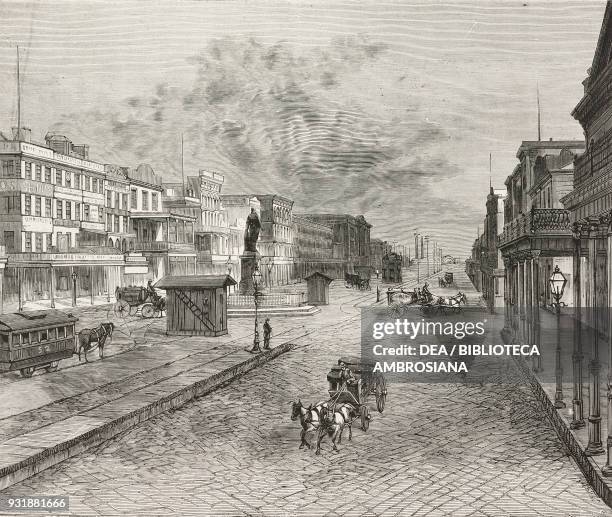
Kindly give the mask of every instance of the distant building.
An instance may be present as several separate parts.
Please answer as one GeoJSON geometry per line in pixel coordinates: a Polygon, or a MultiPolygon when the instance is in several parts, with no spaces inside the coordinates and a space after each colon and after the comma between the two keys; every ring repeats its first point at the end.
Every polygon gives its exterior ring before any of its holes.
{"type": "Polygon", "coordinates": [[[385,243],[380,239],[375,238],[370,240],[370,249],[371,265],[375,271],[382,271],[382,262],[383,256],[390,250],[385,250],[385,243]]]}
{"type": "Polygon", "coordinates": [[[491,311],[496,307],[504,307],[504,268],[502,256],[498,246],[498,235],[502,233],[504,224],[504,201],[506,194],[506,189],[495,189],[491,186],[486,205],[486,216],[484,222],[484,231],[481,245],[480,270],[482,274],[481,279],[482,283],[481,287],[483,297],[491,311]]]}
{"type": "Polygon", "coordinates": [[[344,262],[344,272],[354,273],[354,266],[367,266],[371,264],[370,234],[371,226],[362,215],[356,217],[346,214],[301,214],[308,219],[329,226],[333,229],[333,239],[334,257],[339,258],[344,262]]]}
{"type": "Polygon", "coordinates": [[[306,217],[299,215],[293,215],[294,229],[294,246],[296,273],[297,279],[303,279],[315,272],[321,273],[333,279],[343,278],[344,271],[342,259],[333,257],[333,231],[331,227],[310,220],[306,217]]]}
{"type": "Polygon", "coordinates": [[[261,205],[261,211],[260,215],[261,227],[257,248],[261,256],[264,265],[273,263],[269,273],[266,268],[261,268],[266,285],[284,285],[296,280],[296,272],[294,266],[293,228],[292,213],[293,201],[280,195],[272,194],[255,194],[261,205]]]}

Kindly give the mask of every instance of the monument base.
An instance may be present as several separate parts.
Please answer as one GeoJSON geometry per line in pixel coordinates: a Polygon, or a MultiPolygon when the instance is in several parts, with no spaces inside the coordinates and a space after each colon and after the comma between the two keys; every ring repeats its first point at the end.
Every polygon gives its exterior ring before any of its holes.
{"type": "Polygon", "coordinates": [[[254,291],[252,276],[256,266],[260,257],[259,253],[257,252],[246,251],[243,255],[240,256],[241,268],[241,279],[239,283],[239,294],[244,295],[253,295],[254,291]]]}

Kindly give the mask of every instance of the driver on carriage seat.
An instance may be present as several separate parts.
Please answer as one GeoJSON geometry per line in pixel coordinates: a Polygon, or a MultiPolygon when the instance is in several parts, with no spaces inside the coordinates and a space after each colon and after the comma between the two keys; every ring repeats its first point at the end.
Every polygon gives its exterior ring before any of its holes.
{"type": "Polygon", "coordinates": [[[150,278],[147,283],[147,288],[146,286],[147,293],[152,299],[156,299],[157,297],[158,296],[156,291],[152,284],[152,280],[150,278]]]}
{"type": "Polygon", "coordinates": [[[354,376],[352,371],[348,368],[344,362],[340,362],[341,371],[340,372],[340,389],[357,384],[357,380],[354,376]]]}

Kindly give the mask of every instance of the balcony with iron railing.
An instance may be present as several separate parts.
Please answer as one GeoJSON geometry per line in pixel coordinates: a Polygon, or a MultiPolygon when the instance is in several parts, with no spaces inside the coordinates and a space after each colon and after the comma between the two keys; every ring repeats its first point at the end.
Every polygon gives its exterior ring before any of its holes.
{"type": "Polygon", "coordinates": [[[571,236],[571,231],[570,214],[568,210],[562,209],[540,209],[534,208],[529,212],[521,215],[504,226],[504,230],[498,238],[498,246],[503,247],[519,239],[540,236],[571,236]]]}
{"type": "Polygon", "coordinates": [[[175,252],[186,252],[195,253],[195,248],[193,243],[183,243],[160,241],[148,241],[144,242],[134,242],[134,251],[143,252],[166,252],[170,251],[175,252]]]}

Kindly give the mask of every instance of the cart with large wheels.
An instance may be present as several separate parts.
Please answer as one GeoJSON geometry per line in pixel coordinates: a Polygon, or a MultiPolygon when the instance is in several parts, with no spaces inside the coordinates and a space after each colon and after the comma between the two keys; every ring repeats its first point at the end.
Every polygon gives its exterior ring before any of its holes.
{"type": "Polygon", "coordinates": [[[327,375],[331,405],[346,403],[353,405],[358,411],[362,430],[367,432],[372,417],[369,405],[370,397],[374,397],[376,408],[379,413],[383,412],[386,404],[387,392],[386,381],[382,374],[373,372],[374,364],[365,362],[355,357],[341,357],[327,375]],[[350,371],[348,382],[343,373],[345,369],[350,371]]]}
{"type": "Polygon", "coordinates": [[[122,318],[139,315],[144,318],[149,318],[160,317],[166,309],[165,297],[150,293],[146,287],[131,286],[129,287],[117,288],[115,293],[116,301],[113,308],[115,315],[122,318]]]}

